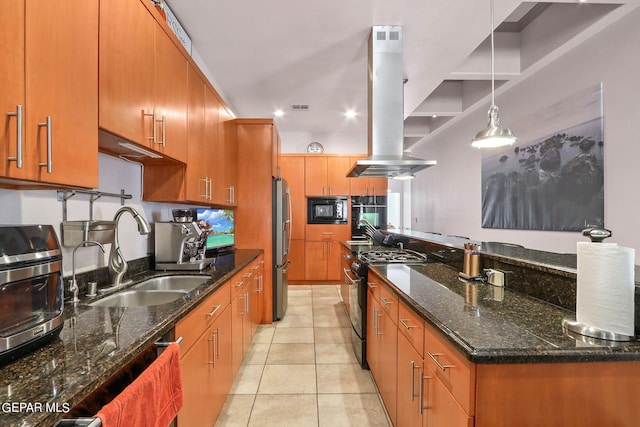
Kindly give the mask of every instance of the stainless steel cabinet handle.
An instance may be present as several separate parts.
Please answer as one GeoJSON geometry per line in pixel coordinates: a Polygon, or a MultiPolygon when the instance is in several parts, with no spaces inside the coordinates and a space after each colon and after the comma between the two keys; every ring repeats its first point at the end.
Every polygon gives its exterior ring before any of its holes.
{"type": "Polygon", "coordinates": [[[377,330],[376,319],[376,311],[377,311],[375,307],[372,307],[372,311],[371,324],[372,326],[376,336],[378,336],[377,330]]]}
{"type": "Polygon", "coordinates": [[[16,116],[17,120],[17,125],[16,148],[16,157],[8,157],[8,161],[16,161],[17,168],[23,168],[23,156],[22,152],[23,146],[22,130],[23,124],[23,118],[22,105],[16,105],[16,112],[9,112],[7,113],[9,117],[16,116]]]}
{"type": "Polygon", "coordinates": [[[383,334],[383,330],[381,333],[380,326],[379,322],[380,318],[384,315],[380,312],[379,314],[376,309],[376,336],[384,335],[383,334]]]}
{"type": "Polygon", "coordinates": [[[247,291],[244,296],[245,310],[244,316],[249,314],[249,295],[247,291]]]}
{"type": "Polygon", "coordinates": [[[414,361],[411,361],[411,380],[410,391],[411,401],[415,401],[415,397],[420,396],[415,394],[414,386],[415,382],[415,371],[416,369],[420,369],[420,366],[417,366],[414,361]]]}
{"type": "Polygon", "coordinates": [[[216,342],[215,337],[216,333],[215,331],[211,333],[211,338],[208,339],[209,342],[211,342],[212,357],[211,358],[208,362],[208,364],[213,365],[214,369],[216,364],[215,358],[216,360],[216,342]]]}
{"type": "Polygon", "coordinates": [[[160,120],[156,120],[154,114],[154,143],[157,144],[161,145],[166,148],[166,117],[163,115],[160,120]],[[156,141],[155,135],[156,135],[155,127],[157,126],[157,122],[161,122],[161,130],[162,140],[160,141],[156,141]]]}
{"type": "Polygon", "coordinates": [[[263,292],[263,277],[261,274],[259,277],[259,292],[263,292]]]}
{"type": "Polygon", "coordinates": [[[417,326],[415,325],[410,325],[407,323],[408,319],[405,319],[399,318],[400,323],[407,329],[417,328],[417,326]]]}
{"type": "Polygon", "coordinates": [[[386,298],[384,297],[380,297],[381,302],[386,306],[392,304],[392,301],[390,301],[386,298]]]}
{"type": "Polygon", "coordinates": [[[244,281],[239,281],[241,282],[236,282],[236,287],[241,287],[244,283],[244,281]]]}
{"type": "Polygon", "coordinates": [[[47,127],[47,161],[39,163],[39,167],[47,167],[47,173],[52,174],[52,143],[53,145],[52,136],[52,116],[47,116],[45,122],[38,123],[38,127],[47,127]]]}
{"type": "Polygon", "coordinates": [[[228,202],[230,203],[234,203],[235,201],[235,191],[234,186],[230,186],[229,188],[228,186],[229,194],[229,198],[228,202]]]}
{"type": "Polygon", "coordinates": [[[436,358],[439,356],[443,356],[443,354],[437,354],[439,353],[434,354],[427,352],[428,355],[441,370],[444,371],[449,368],[453,368],[456,366],[454,365],[445,365],[441,364],[439,360],[436,358]]]}
{"type": "Polygon", "coordinates": [[[420,372],[420,377],[421,379],[419,389],[419,414],[423,414],[423,411],[429,409],[429,405],[423,405],[424,401],[424,381],[432,378],[428,376],[424,376],[424,372],[420,372]]]}
{"type": "Polygon", "coordinates": [[[207,316],[209,317],[213,317],[217,311],[221,308],[221,305],[217,305],[210,313],[206,313],[207,316]]]}
{"type": "Polygon", "coordinates": [[[216,343],[214,355],[214,360],[220,358],[220,329],[218,328],[216,328],[216,333],[215,331],[216,337],[216,343]]]}
{"type": "Polygon", "coordinates": [[[206,177],[206,184],[205,182],[206,198],[208,200],[212,200],[213,189],[212,182],[212,178],[206,177]]]}
{"type": "Polygon", "coordinates": [[[208,199],[208,177],[203,178],[198,181],[204,183],[204,193],[200,193],[200,197],[205,198],[203,199],[208,199]]]}
{"type": "Polygon", "coordinates": [[[152,130],[152,136],[145,138],[150,140],[155,144],[157,136],[156,129],[156,115],[155,108],[152,113],[147,113],[143,111],[143,116],[146,117],[151,116],[152,118],[152,125],[153,123],[152,130]]]}
{"type": "Polygon", "coordinates": [[[367,287],[368,285],[369,289],[374,289],[378,286],[376,286],[372,283],[371,282],[367,282],[367,287]]]}

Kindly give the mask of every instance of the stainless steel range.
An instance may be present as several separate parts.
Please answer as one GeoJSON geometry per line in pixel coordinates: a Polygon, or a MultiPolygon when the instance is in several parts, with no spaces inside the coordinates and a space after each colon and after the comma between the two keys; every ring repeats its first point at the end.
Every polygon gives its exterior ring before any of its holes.
{"type": "Polygon", "coordinates": [[[344,268],[344,282],[348,289],[348,298],[343,298],[349,301],[345,306],[352,325],[352,342],[355,354],[362,367],[368,368],[366,357],[366,345],[367,279],[368,265],[397,263],[410,264],[419,264],[427,262],[426,255],[406,249],[389,248],[369,251],[360,252],[352,260],[350,269],[344,268]]]}

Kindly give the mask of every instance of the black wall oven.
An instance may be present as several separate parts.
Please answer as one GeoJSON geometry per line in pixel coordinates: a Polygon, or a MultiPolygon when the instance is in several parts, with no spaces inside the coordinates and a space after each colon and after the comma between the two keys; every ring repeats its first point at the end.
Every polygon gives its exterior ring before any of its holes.
{"type": "Polygon", "coordinates": [[[387,230],[387,196],[351,196],[351,224],[352,238],[357,238],[364,237],[364,227],[360,227],[359,224],[362,219],[366,220],[377,229],[382,230],[387,230]]]}
{"type": "Polygon", "coordinates": [[[308,203],[307,208],[308,224],[348,224],[348,197],[336,196],[338,197],[326,197],[318,198],[310,197],[306,199],[308,203]]]}
{"type": "Polygon", "coordinates": [[[0,226],[0,363],[5,363],[12,360],[30,350],[41,345],[57,336],[63,327],[63,298],[62,255],[56,235],[52,226],[0,226]]]}

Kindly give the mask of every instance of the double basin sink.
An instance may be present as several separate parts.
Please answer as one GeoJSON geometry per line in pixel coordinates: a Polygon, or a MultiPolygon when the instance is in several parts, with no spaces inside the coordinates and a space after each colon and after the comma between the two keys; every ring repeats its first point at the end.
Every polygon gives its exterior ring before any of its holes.
{"type": "Polygon", "coordinates": [[[212,277],[205,275],[171,275],[155,277],[146,280],[89,304],[90,306],[99,307],[118,307],[151,306],[165,304],[177,300],[204,283],[212,277]]]}

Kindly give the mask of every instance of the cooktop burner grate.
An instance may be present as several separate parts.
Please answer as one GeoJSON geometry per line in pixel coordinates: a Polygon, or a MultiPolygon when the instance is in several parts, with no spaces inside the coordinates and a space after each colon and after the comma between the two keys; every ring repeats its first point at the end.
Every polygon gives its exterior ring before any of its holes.
{"type": "Polygon", "coordinates": [[[404,250],[378,250],[374,251],[360,252],[358,256],[362,261],[368,264],[381,263],[422,263],[427,261],[426,256],[416,252],[404,250]]]}

